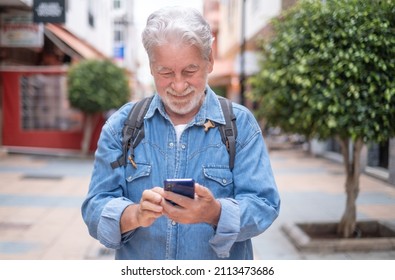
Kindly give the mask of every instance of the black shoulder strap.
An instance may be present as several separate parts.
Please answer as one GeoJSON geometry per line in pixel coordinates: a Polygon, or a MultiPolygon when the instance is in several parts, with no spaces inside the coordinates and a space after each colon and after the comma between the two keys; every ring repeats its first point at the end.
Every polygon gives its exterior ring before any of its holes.
{"type": "Polygon", "coordinates": [[[124,126],[122,133],[123,137],[122,143],[123,149],[123,154],[115,161],[111,163],[111,167],[114,169],[118,167],[126,165],[128,150],[130,149],[131,151],[129,159],[134,167],[136,167],[134,160],[134,149],[140,142],[144,137],[144,118],[148,110],[150,104],[154,96],[151,96],[143,99],[137,102],[132,108],[129,113],[128,117],[125,121],[124,126]]]}
{"type": "MultiPolygon", "coordinates": [[[[118,167],[126,165],[127,159],[129,159],[133,166],[136,167],[134,160],[134,149],[144,137],[144,117],[154,96],[151,96],[137,102],[132,108],[124,124],[122,145],[123,147],[123,154],[115,161],[111,163],[111,167],[114,169],[118,167]],[[129,158],[127,156],[129,148],[131,150],[129,158]]],[[[236,118],[233,112],[232,102],[225,98],[219,96],[219,99],[224,115],[226,121],[225,125],[219,125],[222,141],[225,145],[229,154],[229,165],[231,170],[233,169],[236,150],[236,143],[237,133],[236,118]]]]}
{"type": "Polygon", "coordinates": [[[234,164],[234,160],[236,152],[236,143],[237,133],[236,118],[233,112],[232,102],[228,99],[219,96],[218,98],[220,102],[222,109],[224,113],[225,121],[225,125],[220,125],[219,128],[221,134],[222,142],[225,144],[229,154],[229,166],[232,171],[234,164]]]}

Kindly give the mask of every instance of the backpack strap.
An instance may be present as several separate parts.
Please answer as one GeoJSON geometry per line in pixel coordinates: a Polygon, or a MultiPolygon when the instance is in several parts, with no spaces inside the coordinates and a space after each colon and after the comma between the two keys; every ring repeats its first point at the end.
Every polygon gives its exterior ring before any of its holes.
{"type": "Polygon", "coordinates": [[[236,143],[237,133],[236,118],[233,112],[232,102],[228,99],[218,96],[224,115],[225,119],[225,125],[219,125],[219,129],[221,134],[222,141],[225,145],[228,151],[229,155],[229,166],[232,171],[234,166],[234,162],[236,151],[236,143]]]}
{"type": "MultiPolygon", "coordinates": [[[[144,118],[148,110],[150,104],[154,96],[151,96],[138,101],[131,109],[126,120],[125,121],[122,133],[123,137],[122,143],[123,153],[117,160],[111,163],[111,167],[114,169],[121,166],[125,166],[127,159],[132,163],[133,167],[138,168],[134,160],[134,150],[144,137],[144,118]],[[127,157],[129,148],[131,156],[127,157]]],[[[225,125],[220,125],[218,126],[221,136],[222,141],[225,145],[229,154],[229,166],[232,171],[236,152],[236,143],[237,133],[236,118],[233,112],[232,102],[228,99],[219,96],[218,98],[225,118],[225,125]]]]}
{"type": "Polygon", "coordinates": [[[134,161],[134,149],[140,142],[144,137],[144,118],[148,110],[150,104],[154,96],[150,96],[143,99],[139,101],[132,107],[126,120],[125,121],[122,133],[123,137],[122,144],[123,150],[123,154],[115,161],[111,163],[111,167],[114,169],[118,167],[126,165],[128,150],[131,149],[129,160],[136,169],[138,167],[134,161]]]}

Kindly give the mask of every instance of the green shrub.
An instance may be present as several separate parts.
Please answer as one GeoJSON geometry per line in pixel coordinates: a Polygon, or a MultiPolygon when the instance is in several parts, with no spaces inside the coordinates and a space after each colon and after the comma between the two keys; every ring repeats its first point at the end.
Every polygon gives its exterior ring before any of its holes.
{"type": "Polygon", "coordinates": [[[84,112],[90,114],[108,111],[108,110],[120,107],[130,99],[130,91],[127,76],[125,70],[117,66],[109,60],[84,60],[73,66],[69,69],[68,76],[68,84],[69,100],[72,106],[79,109],[84,112]]]}

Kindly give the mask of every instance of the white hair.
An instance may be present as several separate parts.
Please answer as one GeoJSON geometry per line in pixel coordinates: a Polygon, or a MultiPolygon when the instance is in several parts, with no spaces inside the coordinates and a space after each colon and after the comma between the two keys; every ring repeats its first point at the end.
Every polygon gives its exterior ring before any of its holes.
{"type": "Polygon", "coordinates": [[[200,12],[193,8],[187,7],[165,7],[154,12],[148,17],[146,26],[142,34],[142,42],[150,60],[152,59],[152,48],[158,46],[168,43],[181,43],[196,46],[201,52],[204,59],[208,60],[212,49],[212,43],[214,39],[212,35],[211,29],[209,24],[203,17],[200,12]]]}

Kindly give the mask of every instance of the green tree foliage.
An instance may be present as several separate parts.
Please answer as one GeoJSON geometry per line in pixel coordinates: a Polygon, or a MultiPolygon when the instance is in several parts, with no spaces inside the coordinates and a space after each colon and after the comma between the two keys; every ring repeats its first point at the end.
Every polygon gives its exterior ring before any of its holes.
{"type": "Polygon", "coordinates": [[[95,115],[109,110],[118,108],[129,100],[130,96],[130,92],[128,80],[125,70],[117,66],[109,60],[84,60],[74,65],[68,70],[68,96],[71,106],[81,110],[86,116],[85,120],[83,140],[81,144],[81,151],[83,155],[88,153],[93,129],[95,122],[95,115]]]}
{"type": "Polygon", "coordinates": [[[394,135],[395,123],[395,1],[387,0],[333,0],[324,2],[319,0],[302,0],[292,9],[273,21],[275,35],[272,41],[263,48],[263,59],[260,73],[252,79],[253,93],[260,105],[258,115],[266,118],[269,124],[282,127],[286,131],[299,133],[324,139],[332,136],[349,137],[354,140],[361,138],[366,142],[372,141],[380,142],[394,135]]]}
{"type": "Polygon", "coordinates": [[[117,66],[109,60],[85,60],[71,67],[68,73],[68,81],[69,99],[72,106],[79,109],[84,112],[91,114],[107,111],[119,107],[129,100],[130,92],[127,76],[125,70],[117,66]]]}
{"type": "Polygon", "coordinates": [[[270,41],[262,45],[262,56],[261,71],[250,81],[253,89],[252,96],[259,105],[257,116],[265,119],[269,126],[280,126],[284,131],[302,134],[310,138],[327,139],[333,136],[340,140],[347,177],[346,182],[347,203],[339,231],[346,237],[351,235],[355,226],[355,200],[359,191],[359,161],[360,151],[364,143],[385,141],[394,136],[395,128],[395,0],[301,0],[293,7],[272,22],[274,34],[270,41]]]}

